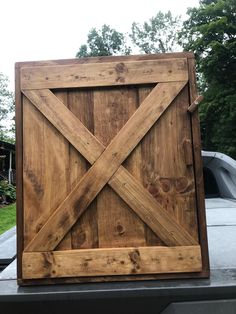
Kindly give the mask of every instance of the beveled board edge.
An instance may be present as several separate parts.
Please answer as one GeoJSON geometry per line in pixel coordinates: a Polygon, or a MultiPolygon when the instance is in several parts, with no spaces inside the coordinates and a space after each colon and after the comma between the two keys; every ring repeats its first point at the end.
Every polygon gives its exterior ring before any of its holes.
{"type": "MultiPolygon", "coordinates": [[[[202,258],[202,272],[206,274],[206,278],[209,278],[210,274],[209,253],[208,247],[206,215],[205,204],[204,182],[203,179],[203,166],[201,152],[201,143],[200,124],[199,119],[198,110],[195,110],[191,115],[191,126],[193,149],[194,165],[196,196],[197,212],[199,240],[200,242],[202,258]]],[[[197,90],[195,68],[195,58],[188,59],[189,77],[189,101],[190,105],[198,96],[197,90]]]]}
{"type": "Polygon", "coordinates": [[[16,210],[17,208],[16,214],[17,236],[17,278],[22,278],[22,254],[24,246],[23,241],[24,243],[23,236],[23,218],[24,220],[23,213],[23,115],[22,100],[22,96],[20,88],[20,65],[16,62],[15,69],[15,112],[16,134],[16,210]]]}

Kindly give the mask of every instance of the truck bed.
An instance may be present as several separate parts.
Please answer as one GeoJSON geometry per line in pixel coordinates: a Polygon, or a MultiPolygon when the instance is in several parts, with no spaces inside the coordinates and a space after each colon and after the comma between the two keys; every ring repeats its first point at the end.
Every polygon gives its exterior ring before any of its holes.
{"type": "Polygon", "coordinates": [[[220,309],[220,304],[232,305],[235,310],[236,288],[236,199],[214,198],[206,198],[206,208],[211,274],[210,279],[195,279],[128,282],[97,283],[66,285],[43,286],[29,287],[18,287],[16,280],[16,265],[15,261],[8,266],[0,275],[0,313],[35,313],[33,314],[42,313],[64,313],[71,314],[81,312],[92,313],[96,312],[111,313],[156,313],[160,313],[165,309],[164,313],[180,313],[176,311],[171,312],[174,303],[179,305],[183,302],[189,302],[193,305],[193,301],[198,302],[212,302],[212,300],[220,300],[216,308],[220,309]],[[226,300],[231,300],[230,302],[224,303],[226,300]],[[167,306],[173,303],[170,308],[167,306]]]}

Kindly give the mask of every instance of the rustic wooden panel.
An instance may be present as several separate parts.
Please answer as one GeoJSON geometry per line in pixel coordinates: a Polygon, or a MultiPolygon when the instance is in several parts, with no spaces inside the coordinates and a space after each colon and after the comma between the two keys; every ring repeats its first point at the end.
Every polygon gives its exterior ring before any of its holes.
{"type": "MultiPolygon", "coordinates": [[[[63,237],[85,210],[90,203],[110,178],[115,172],[121,163],[140,140],[147,131],[160,116],[168,106],[177,93],[178,94],[185,84],[181,83],[169,83],[167,87],[164,83],[160,83],[146,99],[132,116],[119,133],[112,141],[98,160],[89,170],[70,194],[61,204],[27,247],[26,251],[36,250],[41,251],[49,249],[53,250],[63,237]],[[152,105],[155,100],[156,110],[152,105]],[[145,123],[141,123],[144,118],[145,123]]],[[[164,226],[161,231],[163,238],[169,240],[170,243],[182,244],[189,245],[194,244],[193,240],[188,233],[183,230],[171,220],[169,216],[159,213],[160,218],[164,224],[167,223],[167,226],[171,226],[171,233],[164,226]]]]}
{"type": "MultiPolygon", "coordinates": [[[[47,61],[17,64],[17,89],[23,88],[17,94],[18,152],[24,142],[22,160],[19,156],[18,165],[24,178],[23,193],[18,199],[18,228],[24,229],[18,245],[18,274],[19,282],[25,284],[30,283],[76,282],[89,281],[126,280],[183,277],[205,277],[208,273],[208,263],[204,209],[201,185],[202,174],[199,165],[200,141],[196,110],[189,114],[188,109],[196,93],[192,54],[182,53],[162,55],[111,57],[71,60],[47,61]],[[18,124],[23,120],[23,135],[18,124]]],[[[19,175],[17,192],[22,193],[19,175]]]]}
{"type": "Polygon", "coordinates": [[[166,60],[130,61],[126,61],[117,63],[113,62],[98,64],[97,63],[75,66],[77,65],[69,65],[37,67],[21,68],[21,89],[28,89],[59,88],[106,86],[118,85],[137,84],[148,83],[165,82],[184,81],[188,80],[188,76],[187,59],[171,59],[167,61],[166,60]]]}
{"type": "MultiPolygon", "coordinates": [[[[140,186],[136,180],[133,180],[131,175],[123,168],[122,171],[117,172],[109,182],[110,186],[124,199],[139,216],[141,215],[146,224],[166,242],[170,245],[176,245],[183,243],[188,244],[192,244],[194,243],[192,239],[185,242],[184,238],[180,239],[177,241],[170,231],[169,233],[158,223],[158,219],[162,219],[162,224],[164,221],[170,227],[171,223],[171,230],[180,230],[178,226],[173,226],[175,225],[174,221],[159,211],[163,211],[159,204],[153,200],[147,192],[140,186]],[[142,198],[133,197],[129,190],[131,185],[133,191],[139,191],[142,198]],[[128,181],[130,185],[126,185],[128,181]],[[141,213],[139,209],[143,209],[141,213]]],[[[89,131],[72,115],[67,112],[65,106],[61,103],[50,93],[45,91],[43,95],[45,97],[49,95],[50,96],[60,112],[65,115],[69,115],[70,119],[64,121],[60,123],[61,120],[57,116],[57,111],[54,110],[53,114],[50,114],[50,109],[46,106],[47,100],[43,106],[42,105],[41,97],[36,101],[28,92],[26,93],[36,106],[38,108],[48,117],[58,129],[65,133],[66,137],[73,143],[75,147],[80,148],[82,141],[74,141],[75,137],[69,132],[72,124],[76,128],[78,125],[78,132],[84,134],[84,138],[88,141],[84,142],[91,145],[83,152],[89,153],[88,149],[92,146],[94,140],[95,142],[95,148],[99,143],[91,134],[87,134],[89,131]],[[54,113],[56,117],[55,121],[52,118],[54,113]],[[66,129],[68,124],[68,130],[66,129]]],[[[92,158],[97,152],[93,150],[91,155],[88,154],[88,159],[93,161],[92,158]]],[[[186,235],[185,238],[188,239],[190,235],[186,235]]],[[[82,146],[81,152],[84,148],[84,144],[82,146]]],[[[102,151],[104,147],[101,143],[102,147],[102,151]]],[[[184,233],[183,229],[180,233],[184,233]]],[[[54,220],[52,220],[53,224],[54,220]]]]}
{"type": "Polygon", "coordinates": [[[181,247],[154,247],[116,248],[104,249],[82,250],[61,251],[47,252],[32,252],[23,253],[23,278],[28,279],[46,277],[48,278],[81,276],[91,276],[114,275],[137,274],[167,273],[190,272],[197,272],[201,271],[201,252],[199,246],[183,246],[181,247]]]}

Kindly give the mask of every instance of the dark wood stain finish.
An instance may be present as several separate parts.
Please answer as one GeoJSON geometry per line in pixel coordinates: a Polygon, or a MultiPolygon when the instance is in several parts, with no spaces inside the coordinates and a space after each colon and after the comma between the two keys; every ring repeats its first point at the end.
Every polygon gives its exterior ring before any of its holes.
{"type": "MultiPolygon", "coordinates": [[[[194,167],[195,173],[196,199],[197,203],[197,210],[199,237],[200,242],[201,246],[202,256],[202,261],[203,271],[206,275],[206,277],[209,277],[210,273],[209,257],[208,252],[207,227],[206,222],[205,203],[204,184],[202,167],[201,146],[201,139],[199,118],[197,109],[191,114],[191,123],[193,146],[194,167]]],[[[190,103],[193,103],[196,99],[198,95],[197,90],[196,82],[195,65],[195,61],[194,57],[188,59],[189,75],[189,95],[190,103]]]]}
{"type": "MultiPolygon", "coordinates": [[[[178,278],[206,278],[209,274],[209,268],[201,159],[199,123],[197,110],[189,114],[188,107],[197,97],[193,54],[188,53],[110,57],[101,57],[80,59],[16,63],[16,72],[17,201],[18,265],[18,284],[39,284],[68,283],[178,278]],[[63,75],[61,75],[60,89],[47,90],[39,87],[35,92],[26,81],[27,90],[21,90],[21,73],[32,73],[37,82],[37,68],[44,70],[54,65],[55,73],[59,73],[55,66],[66,66],[67,75],[73,72],[72,66],[98,64],[95,68],[98,74],[99,64],[103,64],[102,71],[111,68],[114,73],[109,73],[110,78],[116,77],[113,86],[103,86],[105,77],[92,86],[90,69],[94,67],[88,67],[88,87],[74,87],[80,79],[86,82],[86,74],[81,78],[74,73],[71,89],[66,81],[63,89],[63,75]],[[129,72],[129,67],[133,72],[136,65],[131,63],[135,61],[143,62],[142,68],[147,60],[163,60],[160,70],[162,82],[143,84],[147,73],[139,72],[141,85],[129,85],[129,80],[137,82],[129,72]],[[171,249],[166,263],[164,257],[169,246],[192,246],[193,256],[188,248],[185,255],[175,256],[175,249],[171,249]],[[56,117],[51,113],[59,106],[58,99],[72,112],[73,116],[67,115],[68,122],[60,114],[56,117]],[[81,277],[68,277],[63,270],[63,262],[69,274],[76,274],[76,270],[71,263],[75,255],[81,277]],[[176,68],[176,64],[182,64],[180,82],[173,82],[174,74],[171,69],[176,68]],[[172,273],[175,268],[169,261],[176,260],[178,265],[183,265],[181,272],[172,273]],[[153,271],[155,263],[164,266],[168,273],[153,271]],[[162,71],[165,64],[171,81],[166,83],[167,77],[162,71]],[[160,229],[156,226],[152,226],[152,221],[160,221],[160,229]],[[73,124],[79,125],[75,129],[79,132],[73,135],[73,124]],[[90,267],[97,263],[98,273],[90,267]],[[144,101],[147,111],[139,108],[144,101]],[[85,250],[89,250],[87,259],[83,258],[85,250]],[[195,266],[191,267],[190,258],[194,258],[195,266]],[[156,105],[160,113],[160,118],[154,109],[156,105]],[[108,275],[105,268],[102,263],[107,263],[108,275]],[[137,112],[146,117],[143,121],[137,112]],[[31,259],[37,261],[35,265],[30,263],[31,259]],[[188,82],[182,81],[188,76],[188,82]],[[170,63],[177,62],[173,67],[170,63]],[[200,242],[201,254],[198,246],[200,242]]],[[[50,75],[54,72],[48,74],[48,83],[50,86],[50,75]]]]}

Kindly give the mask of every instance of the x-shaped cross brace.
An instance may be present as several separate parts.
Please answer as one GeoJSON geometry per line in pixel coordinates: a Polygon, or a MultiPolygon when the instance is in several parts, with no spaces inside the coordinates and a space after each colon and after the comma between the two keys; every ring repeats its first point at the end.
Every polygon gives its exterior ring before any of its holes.
{"type": "Polygon", "coordinates": [[[23,90],[24,94],[35,106],[88,161],[92,166],[77,184],[67,197],[49,218],[45,224],[27,246],[24,251],[47,251],[54,250],[56,247],[93,200],[107,183],[161,239],[165,243],[169,246],[188,245],[196,245],[197,241],[165,211],[157,201],[152,196],[121,164],[127,157],[148,131],[164,112],[186,84],[186,82],[170,82],[166,83],[160,83],[156,86],[106,148],[62,102],[48,89],[32,90],[23,90]]]}

